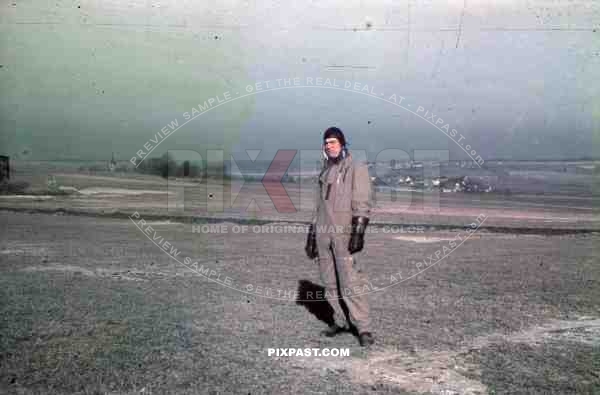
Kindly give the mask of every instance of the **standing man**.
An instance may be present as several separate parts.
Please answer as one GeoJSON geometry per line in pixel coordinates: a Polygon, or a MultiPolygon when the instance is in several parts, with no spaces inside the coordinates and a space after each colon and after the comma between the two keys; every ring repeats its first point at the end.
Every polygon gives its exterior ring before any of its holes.
{"type": "Polygon", "coordinates": [[[319,264],[320,275],[325,289],[325,297],[334,309],[334,324],[321,333],[326,336],[332,337],[347,330],[343,323],[345,315],[340,304],[344,302],[347,308],[350,324],[357,330],[361,346],[369,346],[375,342],[371,331],[367,293],[368,283],[366,274],[355,267],[352,254],[359,252],[363,249],[365,229],[369,221],[371,192],[369,174],[366,164],[354,162],[351,153],[347,150],[345,136],[339,128],[331,127],[324,132],[323,141],[323,168],[319,177],[319,187],[315,211],[307,245],[307,254],[319,264]],[[308,247],[311,240],[315,243],[313,248],[308,247]]]}

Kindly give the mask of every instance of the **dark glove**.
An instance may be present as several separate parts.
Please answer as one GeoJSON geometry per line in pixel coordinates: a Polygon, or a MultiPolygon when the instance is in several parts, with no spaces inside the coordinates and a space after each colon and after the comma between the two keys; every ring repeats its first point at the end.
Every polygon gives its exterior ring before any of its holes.
{"type": "Polygon", "coordinates": [[[311,224],[309,230],[305,248],[305,251],[309,259],[314,259],[318,257],[318,252],[316,238],[316,232],[314,224],[311,224]]]}
{"type": "Polygon", "coordinates": [[[352,229],[351,236],[349,244],[349,251],[351,255],[362,250],[364,245],[364,236],[366,228],[369,222],[369,217],[352,217],[352,229]]]}

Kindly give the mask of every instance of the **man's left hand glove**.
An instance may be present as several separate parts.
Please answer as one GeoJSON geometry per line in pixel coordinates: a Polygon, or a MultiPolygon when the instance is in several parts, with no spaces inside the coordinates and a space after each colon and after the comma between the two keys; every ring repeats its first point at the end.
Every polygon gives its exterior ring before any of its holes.
{"type": "Polygon", "coordinates": [[[364,245],[364,236],[366,228],[369,222],[369,217],[352,217],[352,231],[350,240],[349,245],[349,251],[351,255],[362,250],[364,245]]]}
{"type": "Polygon", "coordinates": [[[318,257],[319,256],[316,238],[316,233],[315,224],[311,224],[309,230],[305,246],[305,251],[309,259],[314,259],[318,257]]]}

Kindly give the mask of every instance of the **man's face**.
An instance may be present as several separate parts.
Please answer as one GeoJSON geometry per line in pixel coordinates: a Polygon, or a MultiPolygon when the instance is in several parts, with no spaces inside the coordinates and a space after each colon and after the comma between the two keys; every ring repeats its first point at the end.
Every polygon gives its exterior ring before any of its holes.
{"type": "Polygon", "coordinates": [[[327,155],[332,158],[336,158],[340,153],[342,149],[342,147],[338,139],[334,138],[329,138],[325,140],[324,145],[327,155]]]}

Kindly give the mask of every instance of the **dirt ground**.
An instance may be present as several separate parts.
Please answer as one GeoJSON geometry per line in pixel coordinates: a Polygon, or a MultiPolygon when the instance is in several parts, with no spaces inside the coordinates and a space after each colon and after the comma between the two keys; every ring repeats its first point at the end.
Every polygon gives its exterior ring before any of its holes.
{"type": "MultiPolygon", "coordinates": [[[[597,255],[598,233],[551,235],[490,232],[481,229],[462,240],[452,252],[435,255],[459,235],[459,229],[367,234],[367,247],[356,259],[377,290],[369,294],[377,344],[365,351],[350,332],[329,340],[318,335],[326,326],[327,306],[308,299],[308,291],[320,289],[316,265],[304,256],[304,233],[193,233],[188,224],[150,218],[141,226],[138,219],[0,212],[0,317],[0,392],[17,394],[44,393],[68,394],[369,393],[424,394],[592,394],[600,392],[600,274],[597,255]],[[290,348],[349,348],[350,357],[269,357],[268,348],[290,348]],[[176,260],[188,257],[211,269],[207,278],[176,260]],[[299,297],[274,297],[277,290],[297,291],[299,297]],[[166,239],[177,251],[160,249],[166,239]],[[143,234],[149,224],[153,230],[143,234]]],[[[235,223],[223,223],[231,229],[235,223]]]]}

